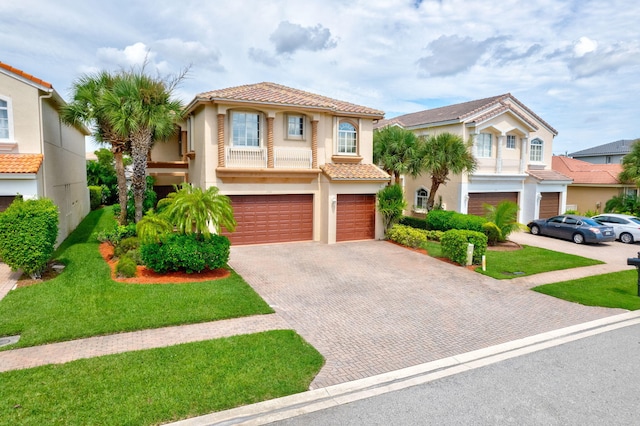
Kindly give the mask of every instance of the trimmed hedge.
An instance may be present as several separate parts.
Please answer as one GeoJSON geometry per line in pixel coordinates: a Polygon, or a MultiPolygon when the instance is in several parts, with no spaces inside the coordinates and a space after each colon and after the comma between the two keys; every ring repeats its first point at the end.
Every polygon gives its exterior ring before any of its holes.
{"type": "Polygon", "coordinates": [[[24,201],[17,197],[8,208],[0,214],[0,258],[14,270],[21,269],[33,278],[39,278],[44,270],[54,251],[58,233],[59,214],[57,206],[48,198],[24,201]]]}
{"type": "Polygon", "coordinates": [[[420,248],[428,240],[439,241],[443,233],[440,231],[430,231],[419,229],[404,225],[396,224],[391,227],[387,234],[387,239],[388,239],[402,245],[414,248],[420,248]]]}
{"type": "Polygon", "coordinates": [[[163,273],[170,271],[185,271],[189,273],[200,272],[206,268],[211,270],[224,267],[228,262],[230,251],[230,242],[227,237],[219,235],[211,235],[208,239],[196,234],[172,234],[161,239],[160,243],[143,244],[140,248],[140,254],[144,265],[156,272],[163,273]]]}
{"type": "Polygon", "coordinates": [[[91,210],[95,210],[101,206],[102,202],[102,197],[103,195],[101,186],[89,186],[88,189],[89,189],[90,203],[90,208],[91,210]]]}
{"type": "Polygon", "coordinates": [[[431,210],[425,218],[427,229],[434,230],[447,231],[453,229],[466,230],[470,230],[479,232],[483,232],[483,224],[488,221],[483,217],[468,214],[464,214],[452,211],[440,210],[431,210]]]}
{"type": "Polygon", "coordinates": [[[425,219],[409,216],[404,216],[399,220],[399,224],[409,226],[413,228],[426,230],[427,228],[427,224],[425,220],[425,219]]]}
{"type": "Polygon", "coordinates": [[[461,265],[466,265],[467,255],[467,247],[469,243],[474,244],[473,259],[473,264],[480,264],[483,255],[486,253],[487,245],[487,236],[481,232],[465,230],[449,230],[444,233],[441,239],[441,249],[444,256],[461,265]]]}

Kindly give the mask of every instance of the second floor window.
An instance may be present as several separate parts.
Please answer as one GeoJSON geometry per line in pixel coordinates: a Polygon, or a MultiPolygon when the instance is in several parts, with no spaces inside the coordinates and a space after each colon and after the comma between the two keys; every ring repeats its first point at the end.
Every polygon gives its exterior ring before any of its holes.
{"type": "Polygon", "coordinates": [[[490,158],[492,155],[492,135],[487,133],[481,133],[477,136],[476,140],[477,156],[480,158],[490,158]]]}
{"type": "Polygon", "coordinates": [[[530,161],[533,162],[542,162],[543,160],[543,141],[537,138],[536,138],[531,141],[530,146],[530,161]]]}
{"type": "Polygon", "coordinates": [[[355,126],[348,122],[342,122],[339,124],[338,137],[338,154],[357,154],[357,134],[355,126]]]}
{"type": "Polygon", "coordinates": [[[299,115],[287,115],[287,137],[291,139],[300,139],[304,138],[304,117],[299,115]]]}
{"type": "Polygon", "coordinates": [[[515,149],[516,147],[516,136],[514,135],[507,135],[506,146],[507,149],[515,149]]]}
{"type": "Polygon", "coordinates": [[[9,117],[9,106],[7,101],[0,99],[0,139],[4,139],[8,140],[10,138],[9,117]]]}
{"type": "Polygon", "coordinates": [[[260,114],[256,113],[242,112],[234,112],[232,115],[232,142],[233,146],[260,147],[260,114]]]}

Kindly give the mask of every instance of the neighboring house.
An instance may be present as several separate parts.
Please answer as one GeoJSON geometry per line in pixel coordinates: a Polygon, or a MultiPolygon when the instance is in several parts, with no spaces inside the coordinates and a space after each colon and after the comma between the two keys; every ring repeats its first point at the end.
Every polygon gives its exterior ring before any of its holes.
{"type": "Polygon", "coordinates": [[[152,151],[149,173],[156,178],[157,189],[186,181],[203,188],[214,186],[230,197],[238,226],[234,233],[228,234],[233,244],[246,244],[297,241],[318,241],[329,243],[340,241],[383,238],[384,232],[381,219],[376,209],[376,193],[388,183],[390,176],[372,163],[373,141],[373,122],[383,118],[382,111],[271,83],[266,82],[200,93],[186,108],[186,118],[179,135],[173,143],[157,144],[152,151]]]}
{"type": "Polygon", "coordinates": [[[79,223],[89,211],[89,198],[86,179],[85,138],[89,133],[85,128],[70,127],[60,123],[58,108],[66,103],[49,83],[8,65],[0,62],[0,210],[4,210],[18,194],[27,199],[45,197],[52,199],[59,209],[59,232],[57,242],[60,243],[79,223]]]}
{"type": "MultiPolygon", "coordinates": [[[[553,216],[565,210],[567,185],[571,182],[570,178],[552,170],[551,165],[553,139],[558,132],[541,118],[510,94],[497,96],[404,115],[378,122],[376,128],[395,125],[414,131],[418,135],[432,135],[448,132],[460,135],[465,141],[472,140],[472,152],[478,163],[478,169],[471,175],[450,175],[450,181],[440,188],[436,196],[436,204],[441,196],[443,208],[469,214],[484,215],[483,203],[495,205],[504,200],[511,200],[520,206],[518,222],[525,223],[536,218],[553,216]]],[[[404,180],[405,195],[412,214],[419,216],[426,213],[426,201],[430,187],[430,175],[424,174],[416,179],[406,176],[404,180]]]]}
{"type": "Polygon", "coordinates": [[[621,164],[623,157],[631,151],[631,147],[635,140],[620,140],[609,143],[571,153],[566,156],[590,163],[597,164],[621,164]]]}
{"type": "Polygon", "coordinates": [[[570,177],[574,181],[568,186],[566,210],[576,210],[581,213],[589,211],[603,213],[606,202],[610,199],[621,194],[635,193],[637,189],[633,184],[624,184],[619,181],[618,176],[622,169],[621,164],[595,164],[563,156],[553,156],[552,161],[553,170],[570,177]]]}

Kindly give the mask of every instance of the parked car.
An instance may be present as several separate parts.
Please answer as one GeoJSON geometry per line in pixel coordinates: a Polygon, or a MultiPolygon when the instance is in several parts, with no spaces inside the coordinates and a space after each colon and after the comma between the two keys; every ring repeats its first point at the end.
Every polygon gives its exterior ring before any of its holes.
{"type": "Polygon", "coordinates": [[[613,227],[617,239],[626,244],[634,243],[636,241],[640,241],[640,218],[631,215],[609,213],[603,214],[591,217],[599,223],[613,227]]]}
{"type": "Polygon", "coordinates": [[[603,225],[590,218],[584,216],[570,215],[560,215],[545,219],[540,219],[532,221],[527,225],[532,235],[545,235],[564,239],[572,241],[577,244],[588,243],[598,243],[614,241],[616,237],[613,227],[608,225],[603,225]]]}

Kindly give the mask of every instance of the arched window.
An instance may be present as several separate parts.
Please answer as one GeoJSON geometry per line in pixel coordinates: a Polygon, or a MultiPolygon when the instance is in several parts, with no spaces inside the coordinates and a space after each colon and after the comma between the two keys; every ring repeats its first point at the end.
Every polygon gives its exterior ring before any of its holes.
{"type": "Polygon", "coordinates": [[[421,188],[416,191],[415,195],[415,199],[414,208],[417,211],[427,210],[428,192],[425,188],[421,188]]]}
{"type": "Polygon", "coordinates": [[[338,134],[338,146],[337,148],[338,154],[342,154],[353,155],[357,154],[357,134],[356,127],[351,123],[346,121],[342,121],[339,125],[338,134]]]}
{"type": "Polygon", "coordinates": [[[530,141],[530,162],[543,162],[543,142],[540,138],[536,138],[530,141]]]}

